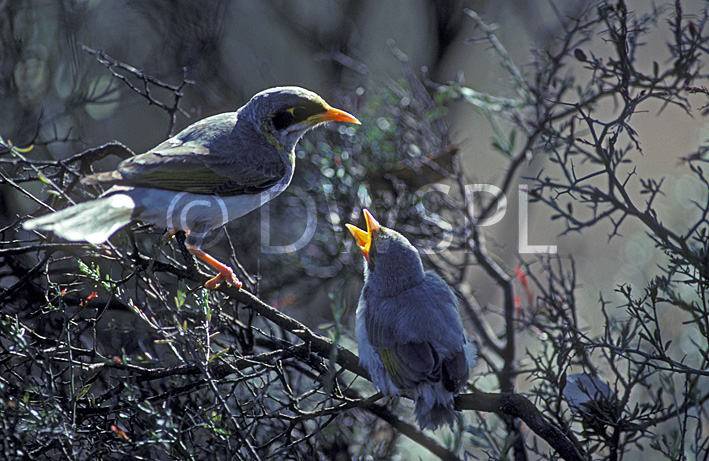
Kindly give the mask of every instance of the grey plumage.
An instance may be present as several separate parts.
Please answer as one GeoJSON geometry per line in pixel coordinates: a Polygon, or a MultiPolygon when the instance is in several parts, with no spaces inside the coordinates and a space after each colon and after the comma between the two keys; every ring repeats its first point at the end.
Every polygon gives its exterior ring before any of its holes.
{"type": "Polygon", "coordinates": [[[379,225],[365,209],[368,233],[348,225],[365,257],[365,283],[359,300],[356,317],[356,330],[360,363],[367,368],[376,387],[383,393],[389,395],[408,393],[415,399],[415,415],[420,427],[434,429],[444,424],[452,425],[455,420],[453,397],[462,390],[474,361],[473,344],[466,339],[455,296],[443,279],[433,271],[425,271],[416,248],[398,232],[379,225]]]}
{"type": "Polygon", "coordinates": [[[281,193],[290,184],[295,166],[295,145],[308,130],[326,121],[340,121],[359,124],[358,120],[348,113],[331,107],[316,93],[297,87],[277,87],[260,92],[236,112],[218,114],[199,121],[147,152],[125,160],[113,171],[94,174],[83,179],[85,184],[114,186],[98,199],[25,222],[24,227],[29,230],[51,231],[68,240],[101,243],[133,219],[172,229],[188,231],[187,244],[189,250],[220,271],[220,277],[207,283],[215,287],[225,278],[235,284],[239,284],[230,269],[202,252],[199,248],[206,233],[254,210],[281,193]]]}

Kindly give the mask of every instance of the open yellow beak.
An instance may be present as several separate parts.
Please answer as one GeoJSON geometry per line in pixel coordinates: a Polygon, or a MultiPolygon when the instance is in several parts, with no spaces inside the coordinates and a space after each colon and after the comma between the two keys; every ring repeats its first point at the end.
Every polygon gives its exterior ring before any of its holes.
{"type": "Polygon", "coordinates": [[[370,212],[366,209],[363,209],[367,227],[367,232],[351,224],[346,224],[347,229],[351,232],[357,243],[357,244],[366,260],[369,261],[369,254],[371,247],[373,232],[380,231],[380,225],[370,212]]]}
{"type": "Polygon", "coordinates": [[[357,118],[350,114],[342,110],[330,107],[324,112],[313,116],[309,119],[314,123],[318,123],[330,121],[345,122],[361,125],[361,122],[357,118]]]}

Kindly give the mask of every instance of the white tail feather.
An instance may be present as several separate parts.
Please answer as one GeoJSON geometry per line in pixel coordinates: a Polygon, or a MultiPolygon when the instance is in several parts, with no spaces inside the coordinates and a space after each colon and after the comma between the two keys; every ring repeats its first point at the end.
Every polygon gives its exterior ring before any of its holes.
{"type": "Polygon", "coordinates": [[[24,223],[23,227],[28,230],[36,230],[51,231],[63,238],[70,241],[86,241],[93,244],[99,244],[105,242],[114,233],[121,228],[130,223],[135,206],[133,199],[125,194],[117,193],[76,205],[66,209],[30,220],[24,223]]]}

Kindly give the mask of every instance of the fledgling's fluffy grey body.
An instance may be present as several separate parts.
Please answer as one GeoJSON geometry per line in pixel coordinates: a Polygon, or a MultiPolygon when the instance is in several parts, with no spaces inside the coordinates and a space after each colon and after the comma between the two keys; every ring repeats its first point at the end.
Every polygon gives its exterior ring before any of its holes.
{"type": "Polygon", "coordinates": [[[383,227],[374,237],[369,262],[365,262],[365,284],[357,307],[356,326],[360,364],[367,368],[376,387],[386,395],[409,393],[415,400],[415,414],[420,427],[434,429],[444,424],[452,425],[455,421],[454,396],[460,392],[468,377],[474,358],[468,349],[473,345],[467,341],[454,294],[442,278],[433,271],[424,271],[419,254],[409,241],[395,231],[383,227]]]}

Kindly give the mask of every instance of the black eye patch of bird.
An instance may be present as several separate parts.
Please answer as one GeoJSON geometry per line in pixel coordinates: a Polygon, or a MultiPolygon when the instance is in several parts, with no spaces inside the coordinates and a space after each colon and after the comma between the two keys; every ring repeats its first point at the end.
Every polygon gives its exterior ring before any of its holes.
{"type": "Polygon", "coordinates": [[[276,113],[272,117],[273,125],[276,130],[283,130],[293,125],[301,123],[309,119],[310,117],[325,113],[326,112],[326,108],[316,102],[310,101],[304,104],[282,110],[276,113]]]}

